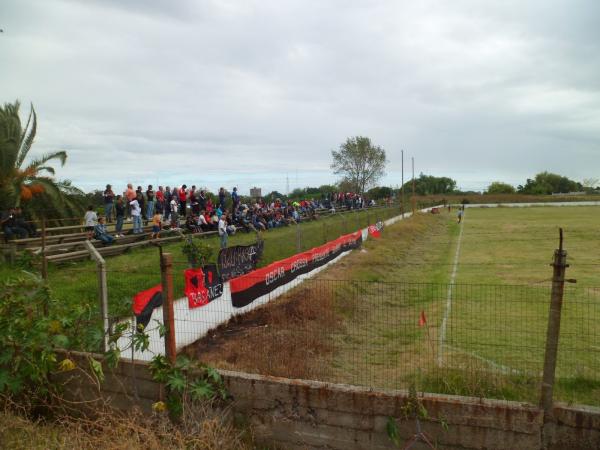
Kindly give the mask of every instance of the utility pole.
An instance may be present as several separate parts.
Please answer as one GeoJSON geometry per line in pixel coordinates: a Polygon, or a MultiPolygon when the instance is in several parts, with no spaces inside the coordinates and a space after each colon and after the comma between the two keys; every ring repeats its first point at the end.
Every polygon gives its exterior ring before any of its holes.
{"type": "Polygon", "coordinates": [[[404,216],[404,198],[405,200],[404,193],[404,152],[405,151],[401,150],[401,163],[402,171],[401,198],[401,212],[403,218],[404,216]]]}
{"type": "Polygon", "coordinates": [[[415,189],[415,185],[414,168],[414,157],[410,158],[412,159],[412,213],[414,216],[415,212],[416,206],[415,189]]]}

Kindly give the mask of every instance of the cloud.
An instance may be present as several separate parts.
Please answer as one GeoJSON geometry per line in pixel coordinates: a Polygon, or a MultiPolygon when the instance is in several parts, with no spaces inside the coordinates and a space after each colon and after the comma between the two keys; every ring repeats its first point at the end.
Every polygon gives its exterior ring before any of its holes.
{"type": "Polygon", "coordinates": [[[87,189],[130,181],[209,184],[214,189],[223,184],[238,183],[243,191],[254,185],[285,191],[287,185],[332,183],[336,178],[329,172],[330,152],[349,136],[365,134],[388,151],[389,167],[385,183],[400,184],[400,150],[415,158],[417,172],[453,176],[461,186],[481,189],[496,178],[517,184],[540,170],[551,170],[579,179],[593,175],[599,149],[600,99],[599,61],[600,29],[594,25],[600,5],[592,1],[519,2],[437,1],[410,2],[224,1],[49,1],[9,0],[4,6],[0,26],[6,30],[0,38],[0,77],[5,101],[33,102],[40,117],[36,152],[62,148],[69,150],[69,163],[58,173],[87,189]]]}

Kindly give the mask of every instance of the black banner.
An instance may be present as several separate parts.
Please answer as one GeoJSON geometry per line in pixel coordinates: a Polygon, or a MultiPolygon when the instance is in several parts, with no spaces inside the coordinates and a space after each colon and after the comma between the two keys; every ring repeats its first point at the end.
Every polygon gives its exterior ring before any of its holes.
{"type": "Polygon", "coordinates": [[[235,246],[221,249],[218,256],[218,267],[221,280],[224,282],[255,270],[256,265],[262,254],[264,242],[260,240],[254,244],[246,246],[235,246]]]}
{"type": "Polygon", "coordinates": [[[208,291],[208,298],[210,302],[217,298],[221,296],[223,292],[223,286],[222,281],[215,264],[210,264],[202,267],[204,274],[204,284],[208,291]]]}

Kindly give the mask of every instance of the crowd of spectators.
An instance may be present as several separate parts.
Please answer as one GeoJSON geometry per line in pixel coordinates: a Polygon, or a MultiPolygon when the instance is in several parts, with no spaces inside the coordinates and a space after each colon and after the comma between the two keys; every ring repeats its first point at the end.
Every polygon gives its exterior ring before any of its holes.
{"type": "Polygon", "coordinates": [[[202,189],[197,189],[195,185],[188,188],[185,184],[180,187],[159,186],[155,191],[152,185],[148,185],[146,191],[139,185],[135,191],[130,183],[122,195],[115,195],[109,184],[104,192],[105,214],[109,222],[113,220],[112,212],[115,211],[116,229],[117,234],[121,232],[125,215],[130,215],[134,225],[134,232],[141,232],[142,222],[146,223],[152,220],[157,213],[161,216],[161,224],[174,228],[184,228],[191,231],[216,231],[222,215],[228,211],[227,222],[229,227],[241,228],[247,231],[266,230],[297,223],[303,220],[313,220],[318,217],[317,211],[321,209],[351,208],[361,208],[368,205],[362,196],[351,193],[336,193],[324,195],[319,199],[308,199],[297,201],[287,201],[276,198],[268,202],[263,198],[243,203],[235,186],[230,194],[221,186],[213,204],[213,196],[202,189]]]}
{"type": "MultiPolygon", "coordinates": [[[[109,244],[123,235],[123,227],[126,220],[131,220],[134,234],[143,233],[143,225],[152,224],[152,237],[157,239],[161,230],[167,227],[173,229],[183,229],[194,232],[218,231],[221,236],[224,228],[227,234],[231,234],[238,228],[247,232],[256,231],[264,231],[308,220],[316,220],[320,210],[352,209],[361,208],[374,204],[358,194],[341,192],[321,195],[318,199],[289,200],[274,198],[268,201],[262,198],[243,201],[235,186],[229,194],[222,186],[216,196],[194,186],[189,187],[185,184],[179,187],[160,186],[155,190],[151,184],[144,190],[141,185],[134,189],[132,184],[128,184],[125,190],[120,194],[115,194],[111,185],[107,185],[103,193],[104,213],[100,218],[91,205],[83,218],[89,239],[93,237],[109,244]],[[115,223],[115,234],[111,237],[106,228],[107,223],[115,223]],[[219,227],[222,216],[224,223],[219,227]]],[[[6,241],[15,237],[22,238],[36,236],[35,227],[24,219],[20,208],[9,210],[0,220],[6,241]]]]}

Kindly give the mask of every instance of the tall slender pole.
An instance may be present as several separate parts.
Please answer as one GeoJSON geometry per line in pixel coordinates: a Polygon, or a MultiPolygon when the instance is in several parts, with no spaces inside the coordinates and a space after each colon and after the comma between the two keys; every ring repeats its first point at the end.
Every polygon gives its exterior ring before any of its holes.
{"type": "Polygon", "coordinates": [[[401,195],[401,212],[403,218],[404,216],[404,198],[405,200],[404,193],[404,152],[405,151],[401,150],[401,157],[402,165],[401,163],[402,171],[402,176],[401,195]]]}
{"type": "Polygon", "coordinates": [[[414,157],[410,158],[412,159],[412,210],[413,216],[415,213],[416,206],[415,189],[415,185],[414,166],[414,157]]]}

